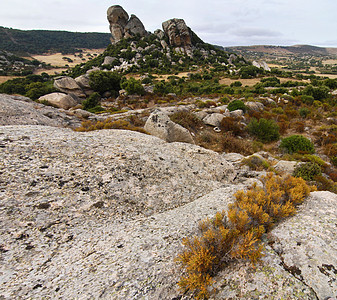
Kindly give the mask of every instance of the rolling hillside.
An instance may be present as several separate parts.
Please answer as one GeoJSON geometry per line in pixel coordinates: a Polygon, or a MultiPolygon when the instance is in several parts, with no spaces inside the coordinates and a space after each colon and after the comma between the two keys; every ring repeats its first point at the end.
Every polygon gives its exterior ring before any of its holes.
{"type": "Polygon", "coordinates": [[[31,54],[42,54],[50,51],[57,52],[61,52],[65,54],[72,53],[77,49],[81,48],[92,49],[106,48],[110,43],[110,33],[85,33],[62,31],[36,30],[27,30],[29,31],[0,27],[0,50],[3,50],[15,53],[22,54],[28,53],[31,54]]]}

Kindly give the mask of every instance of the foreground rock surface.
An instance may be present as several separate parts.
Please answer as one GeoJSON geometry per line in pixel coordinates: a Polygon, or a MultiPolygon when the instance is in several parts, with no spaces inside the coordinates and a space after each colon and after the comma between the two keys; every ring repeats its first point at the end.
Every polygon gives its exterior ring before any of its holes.
{"type": "MultiPolygon", "coordinates": [[[[239,184],[235,185],[237,173],[225,157],[194,145],[182,143],[167,143],[155,137],[129,131],[113,130],[80,133],[69,130],[42,126],[0,126],[0,217],[2,224],[0,231],[1,262],[0,267],[0,298],[9,299],[98,299],[190,299],[188,295],[180,295],[176,284],[180,274],[173,260],[181,248],[181,238],[195,234],[200,220],[226,208],[233,199],[233,192],[246,187],[239,184]]],[[[337,220],[337,195],[327,192],[315,192],[299,209],[298,215],[285,221],[271,232],[270,244],[265,245],[265,257],[255,270],[251,265],[239,262],[230,266],[218,275],[212,299],[321,299],[336,296],[336,266],[337,248],[335,235],[337,220]]]]}

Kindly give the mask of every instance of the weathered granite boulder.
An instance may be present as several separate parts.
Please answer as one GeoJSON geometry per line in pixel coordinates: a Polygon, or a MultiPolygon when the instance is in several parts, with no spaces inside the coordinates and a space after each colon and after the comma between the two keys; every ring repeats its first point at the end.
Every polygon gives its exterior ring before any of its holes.
{"type": "Polygon", "coordinates": [[[175,123],[171,121],[167,114],[159,110],[155,110],[149,117],[146,122],[144,128],[147,132],[168,142],[182,142],[194,144],[194,140],[193,140],[192,136],[188,130],[180,125],[175,123]]]}
{"type": "Polygon", "coordinates": [[[79,127],[81,124],[79,119],[74,116],[70,116],[64,112],[56,108],[37,103],[25,97],[0,94],[0,126],[9,125],[39,125],[61,127],[73,127],[71,128],[79,127]]]}
{"type": "Polygon", "coordinates": [[[274,169],[282,173],[293,174],[293,173],[295,169],[299,164],[299,162],[295,161],[289,161],[281,160],[274,165],[274,169]]]}
{"type": "Polygon", "coordinates": [[[110,65],[117,59],[116,57],[106,56],[104,59],[103,64],[102,62],[102,66],[109,65],[110,65]]]}
{"type": "Polygon", "coordinates": [[[111,39],[112,43],[115,43],[119,41],[123,38],[127,38],[138,34],[141,36],[147,35],[147,31],[145,30],[144,26],[140,20],[135,15],[131,15],[130,20],[128,14],[122,7],[118,5],[114,5],[109,8],[107,12],[107,17],[110,24],[110,31],[112,36],[111,39]]]}
{"type": "Polygon", "coordinates": [[[70,95],[72,96],[80,98],[85,98],[86,96],[82,89],[76,81],[72,78],[67,76],[62,76],[64,77],[59,77],[55,79],[54,83],[54,87],[60,91],[70,95]]]}
{"type": "Polygon", "coordinates": [[[231,111],[230,113],[230,117],[235,118],[239,118],[243,117],[244,113],[241,109],[239,109],[237,110],[231,111]]]}
{"type": "Polygon", "coordinates": [[[163,40],[165,36],[165,34],[162,30],[158,29],[154,31],[154,34],[161,40],[163,40]]]}
{"type": "Polygon", "coordinates": [[[250,102],[246,102],[245,104],[248,109],[252,110],[257,112],[262,111],[264,110],[264,106],[261,102],[257,102],[249,101],[250,102]]]}
{"type": "Polygon", "coordinates": [[[76,78],[75,79],[76,82],[79,86],[84,92],[87,96],[91,95],[94,92],[90,86],[90,81],[89,76],[87,73],[76,78]]]}
{"type": "Polygon", "coordinates": [[[138,34],[141,36],[145,36],[147,33],[143,24],[138,17],[132,14],[126,25],[124,29],[125,34],[124,32],[125,38],[126,38],[134,36],[138,34]]]}
{"type": "Polygon", "coordinates": [[[213,113],[208,115],[202,119],[205,124],[210,125],[215,127],[219,127],[221,125],[221,121],[224,119],[224,115],[219,113],[213,113]]]}
{"type": "Polygon", "coordinates": [[[48,101],[50,104],[59,108],[63,108],[63,109],[67,110],[72,107],[76,106],[78,103],[70,96],[66,94],[62,93],[52,93],[40,97],[38,100],[41,101],[48,101]]]}
{"type": "Polygon", "coordinates": [[[180,47],[187,48],[191,47],[192,43],[192,39],[190,31],[185,22],[183,19],[178,19],[174,18],[176,19],[171,19],[165,22],[163,22],[162,26],[165,33],[168,36],[170,45],[174,47],[180,47]]]}

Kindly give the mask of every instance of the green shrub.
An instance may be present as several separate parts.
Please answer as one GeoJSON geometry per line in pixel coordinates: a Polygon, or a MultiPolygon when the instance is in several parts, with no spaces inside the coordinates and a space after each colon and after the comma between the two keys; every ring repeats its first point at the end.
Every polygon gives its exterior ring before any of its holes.
{"type": "Polygon", "coordinates": [[[322,175],[321,168],[318,164],[311,162],[307,162],[309,163],[305,163],[295,168],[293,175],[295,177],[300,177],[307,181],[312,180],[313,180],[315,176],[319,176],[322,175]]]}
{"type": "Polygon", "coordinates": [[[305,108],[301,108],[299,111],[300,116],[303,118],[305,118],[309,115],[310,111],[308,108],[304,107],[305,108]]]}
{"type": "Polygon", "coordinates": [[[110,92],[115,95],[117,95],[119,90],[120,90],[120,86],[121,76],[116,72],[115,72],[94,71],[90,73],[89,78],[89,82],[90,86],[94,91],[100,93],[102,96],[106,91],[110,92]]]}
{"type": "Polygon", "coordinates": [[[140,82],[132,77],[130,79],[126,80],[124,80],[121,84],[121,88],[126,90],[127,94],[130,95],[136,94],[139,95],[144,95],[145,93],[145,92],[144,88],[140,82]]]}
{"type": "Polygon", "coordinates": [[[281,141],[280,148],[287,151],[287,152],[291,154],[294,153],[311,153],[311,154],[315,152],[314,145],[310,140],[301,135],[293,135],[286,138],[285,138],[281,141]]]}
{"type": "Polygon", "coordinates": [[[91,109],[97,106],[98,106],[99,103],[101,98],[100,94],[96,92],[92,93],[87,99],[83,101],[82,105],[85,110],[91,109]]]}
{"type": "Polygon", "coordinates": [[[258,119],[253,118],[250,122],[247,127],[248,128],[248,132],[262,142],[269,142],[278,140],[280,136],[279,131],[279,127],[275,121],[262,118],[258,121],[256,120],[258,119]]]}
{"type": "Polygon", "coordinates": [[[231,102],[230,102],[227,107],[230,112],[233,111],[240,109],[244,112],[246,112],[246,107],[243,101],[239,100],[235,100],[231,102]]]}
{"type": "Polygon", "coordinates": [[[230,85],[230,87],[241,87],[242,85],[243,84],[239,81],[234,81],[236,82],[232,82],[230,85]]]}

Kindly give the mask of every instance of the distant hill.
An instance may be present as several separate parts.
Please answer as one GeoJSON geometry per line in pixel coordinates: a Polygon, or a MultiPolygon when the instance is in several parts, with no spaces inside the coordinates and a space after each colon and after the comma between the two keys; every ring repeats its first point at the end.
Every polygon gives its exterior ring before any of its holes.
{"type": "Polygon", "coordinates": [[[337,56],[337,48],[327,48],[308,45],[281,46],[259,45],[254,46],[245,46],[229,47],[225,48],[225,50],[243,54],[247,53],[256,52],[269,54],[288,55],[296,54],[322,56],[337,56]]]}
{"type": "Polygon", "coordinates": [[[22,54],[28,53],[31,54],[42,54],[50,51],[59,52],[66,54],[75,52],[75,50],[80,48],[95,49],[106,48],[110,43],[110,33],[85,33],[62,31],[36,30],[21,30],[8,28],[0,26],[0,50],[3,50],[15,53],[22,54]]]}

